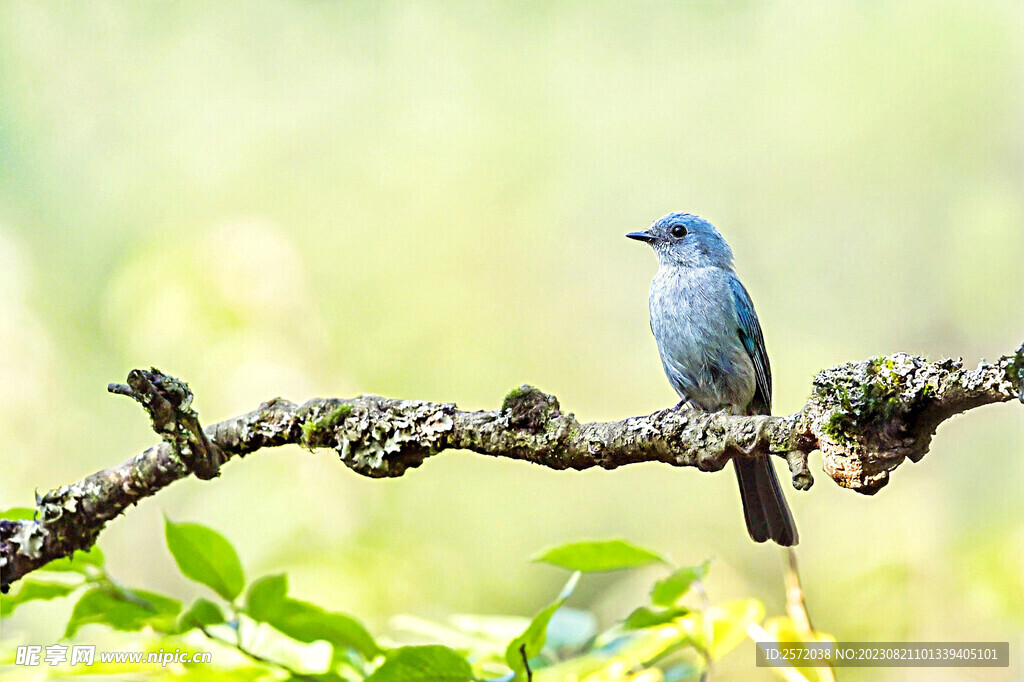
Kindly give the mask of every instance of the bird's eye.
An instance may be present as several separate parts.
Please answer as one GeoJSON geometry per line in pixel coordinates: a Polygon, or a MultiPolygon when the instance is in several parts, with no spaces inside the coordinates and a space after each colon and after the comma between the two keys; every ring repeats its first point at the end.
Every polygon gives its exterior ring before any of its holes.
{"type": "Polygon", "coordinates": [[[681,225],[676,225],[671,228],[671,234],[673,237],[678,239],[684,237],[687,233],[687,228],[681,225]]]}

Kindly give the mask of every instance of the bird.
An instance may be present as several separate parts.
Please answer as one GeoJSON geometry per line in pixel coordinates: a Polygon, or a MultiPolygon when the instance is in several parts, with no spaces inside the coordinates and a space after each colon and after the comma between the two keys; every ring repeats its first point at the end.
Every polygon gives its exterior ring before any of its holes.
{"type": "MultiPolygon", "coordinates": [[[[625,236],[649,244],[658,256],[659,268],[651,283],[649,295],[650,324],[666,376],[682,402],[709,412],[723,410],[740,415],[771,414],[772,376],[760,323],[749,294],[735,272],[731,247],[712,223],[694,214],[675,211],[654,221],[647,230],[629,233],[625,236]]],[[[733,458],[747,530],[752,539],[759,543],[770,540],[784,547],[798,544],[798,532],[777,476],[767,455],[733,458]]]]}

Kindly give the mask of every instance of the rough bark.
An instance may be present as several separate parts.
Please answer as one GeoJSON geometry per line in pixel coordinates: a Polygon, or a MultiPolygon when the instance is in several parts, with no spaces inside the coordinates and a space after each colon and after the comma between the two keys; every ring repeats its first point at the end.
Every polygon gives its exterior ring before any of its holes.
{"type": "Polygon", "coordinates": [[[810,399],[800,411],[788,416],[736,416],[698,411],[682,406],[612,422],[581,423],[561,408],[556,398],[527,385],[509,392],[499,410],[463,412],[453,404],[391,399],[369,395],[348,399],[314,399],[299,405],[277,397],[252,412],[202,428],[191,403],[192,395],[185,383],[154,370],[132,370],[127,385],[113,383],[108,390],[136,398],[150,414],[155,430],[165,441],[118,465],[38,497],[35,521],[0,521],[0,584],[5,592],[11,583],[52,560],[89,548],[105,525],[132,504],[193,473],[203,479],[217,476],[222,462],[268,447],[290,444],[335,449],[344,465],[368,477],[394,477],[445,449],[466,449],[482,454],[524,460],[555,469],[613,468],[632,463],[653,461],[717,472],[733,457],[775,455],[787,459],[795,488],[806,491],[813,482],[806,459],[811,451],[821,450],[824,471],[840,486],[871,495],[888,483],[890,472],[906,460],[917,461],[926,454],[937,425],[956,414],[986,404],[1024,398],[1024,344],[1014,353],[967,370],[958,359],[932,362],[903,353],[833,367],[817,374],[810,399]]]}

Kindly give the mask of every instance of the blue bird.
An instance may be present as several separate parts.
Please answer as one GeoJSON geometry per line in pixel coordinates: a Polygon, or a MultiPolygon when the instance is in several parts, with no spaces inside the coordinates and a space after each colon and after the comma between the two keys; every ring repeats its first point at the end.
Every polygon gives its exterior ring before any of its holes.
{"type": "MultiPolygon", "coordinates": [[[[748,293],[735,273],[731,248],[712,223],[698,216],[677,211],[656,220],[647,231],[628,233],[627,237],[648,243],[655,250],[660,267],[652,282],[649,296],[650,322],[667,379],[682,400],[704,411],[728,410],[732,414],[770,414],[772,385],[770,366],[759,321],[748,293]]],[[[768,456],[752,458],[733,458],[748,534],[757,542],[773,541],[786,547],[798,544],[797,528],[768,456]]]]}

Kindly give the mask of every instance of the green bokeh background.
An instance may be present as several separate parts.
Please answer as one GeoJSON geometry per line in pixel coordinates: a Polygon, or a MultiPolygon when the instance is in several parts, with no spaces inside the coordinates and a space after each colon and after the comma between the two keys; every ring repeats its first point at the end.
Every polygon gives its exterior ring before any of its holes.
{"type": "MultiPolygon", "coordinates": [[[[5,3],[0,20],[0,507],[31,505],[33,495],[121,461],[155,441],[138,405],[104,391],[134,367],[154,365],[189,381],[207,423],[249,410],[267,399],[375,393],[492,409],[511,387],[527,381],[555,395],[582,420],[614,419],[674,404],[648,328],[645,294],[656,263],[649,250],[622,237],[670,210],[690,210],[712,219],[730,241],[761,318],[773,364],[777,414],[800,408],[817,369],[899,349],[932,357],[996,358],[1024,341],[1024,10],[1016,2],[390,3],[5,3]]],[[[379,633],[393,614],[532,613],[552,596],[565,575],[527,561],[543,545],[590,537],[624,536],[689,563],[715,556],[709,587],[713,600],[758,595],[776,614],[782,607],[780,557],[745,537],[733,476],[643,464],[614,471],[565,472],[447,452],[397,480],[364,480],[342,467],[334,453],[288,447],[229,464],[216,482],[181,481],[111,524],[99,542],[123,582],[188,598],[201,592],[178,574],[163,545],[161,516],[207,523],[235,541],[251,575],[287,570],[295,596],[358,615],[379,633]]],[[[845,640],[1008,640],[1018,655],[1024,642],[1024,427],[1020,404],[984,408],[942,425],[928,458],[902,467],[873,499],[839,489],[821,474],[810,493],[791,492],[810,607],[818,627],[845,640]]],[[[611,623],[641,601],[654,573],[589,578],[571,602],[611,623]]],[[[48,645],[59,636],[68,605],[48,603],[20,610],[4,633],[48,645]]],[[[768,679],[747,647],[731,663],[735,678],[768,679]]],[[[908,679],[905,671],[861,671],[844,679],[908,679]]],[[[967,671],[931,671],[921,680],[974,679],[967,671]]]]}

